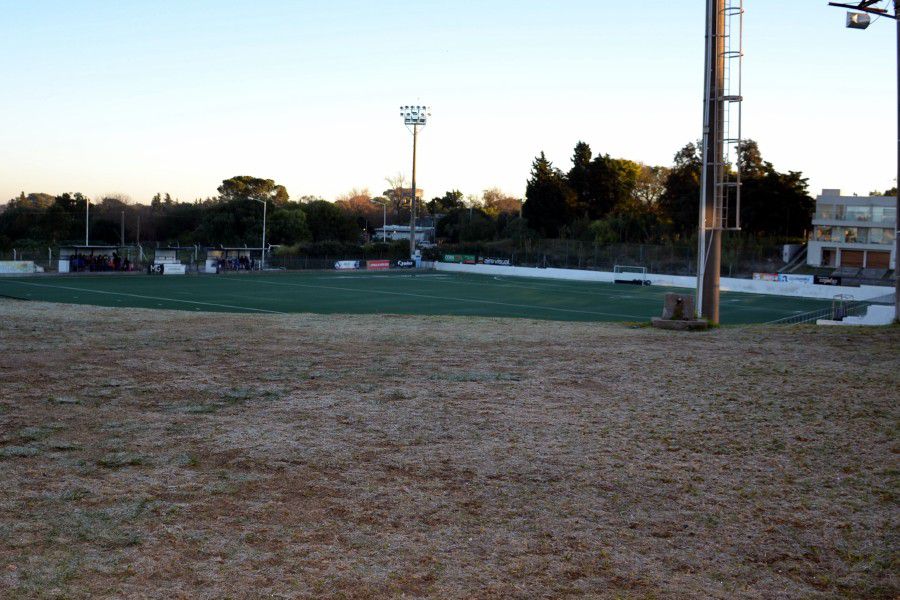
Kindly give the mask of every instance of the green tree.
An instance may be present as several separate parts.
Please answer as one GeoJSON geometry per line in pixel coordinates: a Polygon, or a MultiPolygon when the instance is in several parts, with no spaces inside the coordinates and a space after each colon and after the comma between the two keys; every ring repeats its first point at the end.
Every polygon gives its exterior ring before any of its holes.
{"type": "Polygon", "coordinates": [[[593,153],[589,145],[585,142],[579,141],[576,145],[573,151],[572,162],[572,167],[567,174],[567,182],[574,193],[577,210],[580,216],[585,216],[591,203],[589,184],[589,175],[593,153]]]}
{"type": "Polygon", "coordinates": [[[351,243],[358,243],[361,235],[362,231],[357,225],[354,218],[343,211],[332,203],[324,200],[318,200],[301,205],[306,216],[306,221],[312,236],[313,241],[317,242],[326,241],[335,241],[351,243]]]}
{"type": "Polygon", "coordinates": [[[555,169],[542,151],[540,156],[535,159],[532,165],[531,175],[526,187],[526,197],[522,211],[530,226],[546,237],[554,237],[558,235],[561,228],[567,224],[571,218],[576,200],[576,195],[568,185],[565,175],[559,169],[555,169]]]}
{"type": "Polygon", "coordinates": [[[699,149],[695,144],[689,143],[675,154],[674,163],[665,180],[665,190],[659,198],[658,205],[660,213],[671,225],[673,233],[680,236],[689,236],[696,231],[699,215],[701,160],[699,149]]]}
{"type": "Polygon", "coordinates": [[[462,192],[458,190],[446,191],[443,196],[434,198],[425,204],[429,213],[433,215],[438,214],[446,214],[455,209],[464,207],[464,196],[462,192]]]}
{"type": "Polygon", "coordinates": [[[306,215],[301,206],[295,203],[288,203],[272,212],[268,225],[269,243],[279,245],[292,245],[300,242],[309,241],[312,237],[307,224],[306,215]]]}
{"type": "Polygon", "coordinates": [[[753,234],[792,238],[804,236],[809,231],[815,203],[808,193],[808,180],[802,176],[802,172],[792,171],[785,173],[778,172],[770,162],[764,161],[755,140],[747,140],[741,144],[739,151],[742,187],[741,192],[741,226],[743,230],[753,234]]]}
{"type": "MultiPolygon", "coordinates": [[[[226,202],[256,200],[264,200],[277,205],[284,205],[290,200],[285,186],[277,185],[272,179],[262,179],[243,175],[224,180],[217,190],[222,201],[226,202]]],[[[167,193],[167,204],[170,199],[167,193]]]]}

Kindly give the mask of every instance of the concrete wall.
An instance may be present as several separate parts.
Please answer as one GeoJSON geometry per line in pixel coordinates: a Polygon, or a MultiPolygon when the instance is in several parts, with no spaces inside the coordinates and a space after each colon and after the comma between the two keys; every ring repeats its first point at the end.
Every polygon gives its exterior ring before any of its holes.
{"type": "MultiPolygon", "coordinates": [[[[731,278],[721,278],[720,288],[724,291],[824,299],[831,299],[838,294],[848,294],[858,301],[879,297],[892,293],[893,288],[885,286],[830,286],[800,283],[778,282],[731,278]]],[[[570,280],[594,282],[612,282],[616,279],[636,278],[635,274],[552,268],[510,267],[478,264],[472,265],[436,262],[435,267],[438,271],[483,274],[488,275],[570,280]]],[[[696,278],[691,276],[649,274],[645,277],[654,285],[668,286],[693,289],[696,287],[696,278]]]]}
{"type": "Polygon", "coordinates": [[[816,321],[818,325],[870,326],[879,326],[891,324],[895,320],[896,311],[894,306],[884,305],[869,305],[864,315],[846,317],[841,321],[837,321],[826,319],[820,319],[816,321]]]}

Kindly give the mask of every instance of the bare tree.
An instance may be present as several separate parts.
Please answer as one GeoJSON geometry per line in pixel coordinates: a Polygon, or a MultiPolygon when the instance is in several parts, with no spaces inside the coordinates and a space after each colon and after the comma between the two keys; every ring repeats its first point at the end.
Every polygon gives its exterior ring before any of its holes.
{"type": "Polygon", "coordinates": [[[405,203],[404,192],[407,188],[407,181],[405,176],[401,172],[395,175],[384,178],[390,187],[382,194],[389,200],[389,210],[395,217],[399,218],[404,211],[405,207],[405,203]]]}
{"type": "Polygon", "coordinates": [[[483,208],[489,214],[495,217],[501,214],[506,214],[519,215],[521,208],[522,200],[506,194],[496,187],[483,191],[483,208]]]}

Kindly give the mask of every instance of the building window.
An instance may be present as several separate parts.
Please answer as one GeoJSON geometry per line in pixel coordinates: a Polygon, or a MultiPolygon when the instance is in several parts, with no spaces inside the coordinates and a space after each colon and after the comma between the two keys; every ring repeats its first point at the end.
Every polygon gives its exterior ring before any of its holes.
{"type": "Polygon", "coordinates": [[[860,232],[859,228],[853,227],[848,227],[843,229],[843,241],[847,243],[860,243],[860,232]]]}
{"type": "Polygon", "coordinates": [[[869,243],[878,244],[892,244],[895,238],[893,229],[877,228],[871,228],[869,235],[869,243]]]}
{"type": "Polygon", "coordinates": [[[856,221],[867,221],[871,220],[871,207],[865,206],[851,206],[846,206],[845,220],[856,221]]]}
{"type": "Polygon", "coordinates": [[[817,218],[825,220],[829,220],[834,218],[835,210],[834,211],[835,205],[823,204],[818,206],[818,213],[817,218]]]}
{"type": "Polygon", "coordinates": [[[816,228],[815,235],[816,241],[832,241],[832,235],[833,227],[826,227],[820,226],[816,228]]]}
{"type": "Polygon", "coordinates": [[[873,209],[873,222],[883,224],[892,224],[896,222],[896,207],[887,207],[875,206],[873,209]]]}

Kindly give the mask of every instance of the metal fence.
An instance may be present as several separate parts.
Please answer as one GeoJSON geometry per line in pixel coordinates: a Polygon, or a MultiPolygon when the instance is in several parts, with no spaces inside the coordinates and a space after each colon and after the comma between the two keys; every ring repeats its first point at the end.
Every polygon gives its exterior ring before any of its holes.
{"type": "MultiPolygon", "coordinates": [[[[515,242],[510,240],[488,243],[443,245],[423,250],[424,260],[440,260],[444,254],[461,254],[509,260],[513,266],[542,267],[612,271],[616,265],[641,266],[651,273],[693,276],[696,272],[696,247],[692,244],[618,244],[602,245],[575,240],[546,239],[515,242]]],[[[406,258],[406,250],[384,245],[362,246],[340,245],[322,252],[302,252],[292,255],[275,252],[267,255],[267,267],[289,270],[332,269],[336,260],[378,260],[406,258]]],[[[751,277],[754,272],[779,272],[784,266],[780,244],[757,245],[740,240],[724,244],[722,256],[722,276],[751,277]]],[[[31,260],[48,272],[58,269],[59,247],[12,249],[0,253],[0,260],[31,260]]],[[[187,266],[189,271],[202,270],[207,252],[199,246],[178,250],[178,260],[187,266]]],[[[140,247],[128,246],[122,250],[127,251],[136,269],[143,269],[154,257],[154,247],[148,243],[140,247]]]]}
{"type": "Polygon", "coordinates": [[[866,301],[858,301],[843,306],[840,310],[841,314],[836,314],[836,308],[832,307],[820,309],[783,318],[768,322],[765,324],[773,324],[784,325],[814,323],[820,319],[839,320],[845,317],[852,316],[863,316],[871,303],[866,301]]]}
{"type": "MultiPolygon", "coordinates": [[[[694,275],[696,271],[696,247],[691,244],[656,245],[652,244],[618,244],[602,245],[574,240],[560,240],[552,239],[535,241],[516,246],[507,243],[485,244],[462,244],[431,249],[428,254],[438,261],[443,254],[465,254],[491,258],[508,259],[513,266],[546,267],[611,271],[617,265],[644,266],[648,272],[675,275],[694,275]]],[[[724,246],[722,257],[722,276],[751,276],[755,272],[775,272],[784,266],[780,245],[763,245],[736,244],[724,246]]]]}

